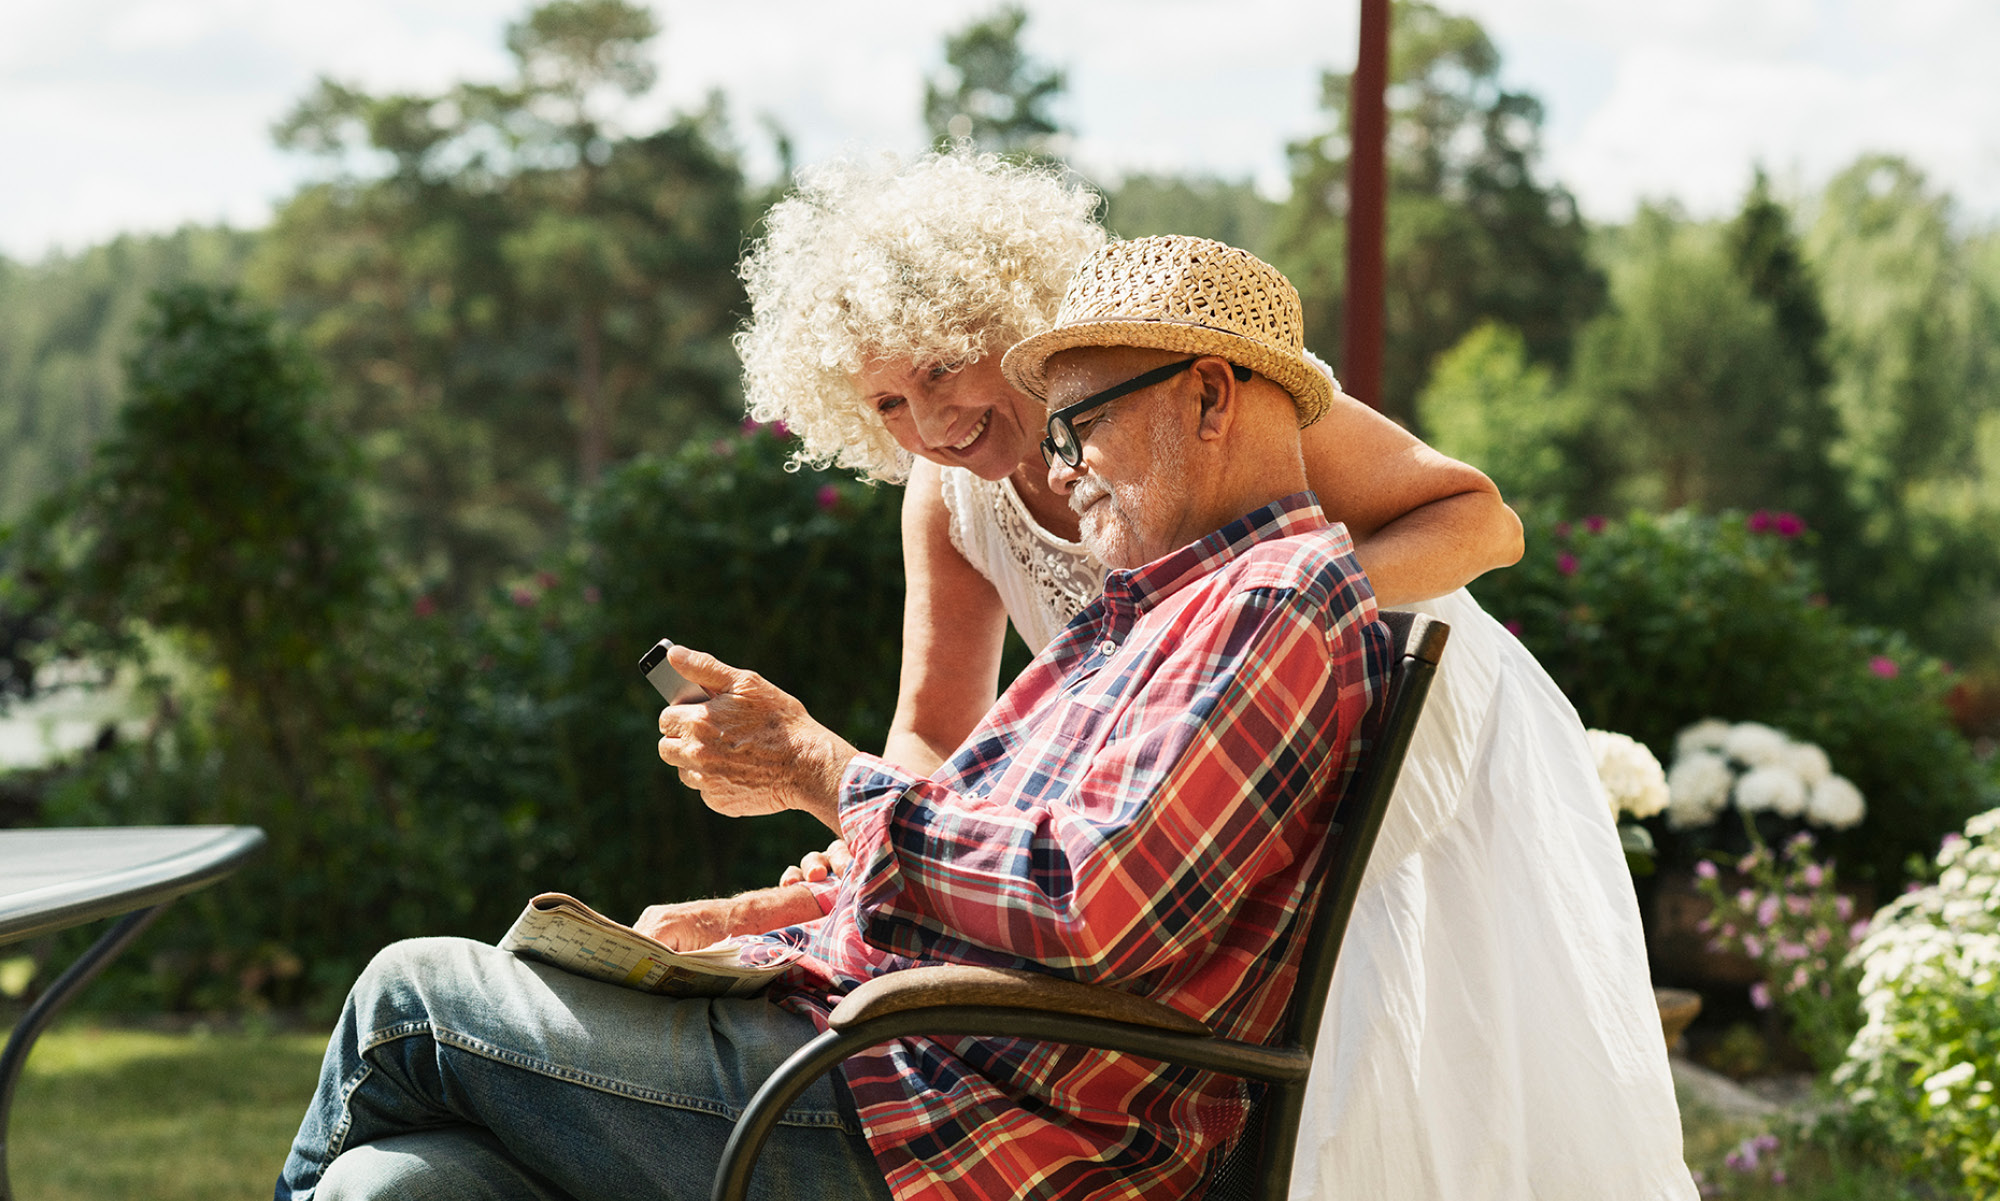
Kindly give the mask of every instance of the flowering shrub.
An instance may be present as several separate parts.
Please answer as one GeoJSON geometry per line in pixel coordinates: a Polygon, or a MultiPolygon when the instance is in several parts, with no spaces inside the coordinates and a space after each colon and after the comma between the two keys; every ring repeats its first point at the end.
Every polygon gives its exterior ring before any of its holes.
{"type": "Polygon", "coordinates": [[[1618,823],[1622,847],[1632,872],[1643,875],[1652,871],[1655,847],[1649,832],[1635,820],[1653,817],[1667,807],[1669,799],[1668,780],[1656,757],[1642,744],[1623,734],[1593,729],[1586,734],[1614,821],[1618,823]]]}
{"type": "MultiPolygon", "coordinates": [[[[1830,603],[1800,548],[1813,538],[1773,514],[1705,516],[1691,513],[1568,522],[1530,511],[1525,556],[1517,567],[1482,578],[1473,588],[1486,609],[1522,639],[1576,707],[1586,726],[1625,732],[1668,762],[1680,730],[1704,718],[1756,718],[1821,748],[1869,801],[1862,824],[1821,838],[1821,850],[1838,858],[1850,879],[1872,879],[1893,888],[1911,855],[1926,855],[1970,814],[2000,804],[1992,765],[1982,766],[1951,722],[1944,700],[1955,680],[1940,663],[1915,651],[1899,634],[1853,625],[1830,603]]],[[[1663,862],[1688,866],[1716,846],[1709,829],[1675,830],[1662,818],[1650,820],[1663,862]]]]}
{"type": "Polygon", "coordinates": [[[1813,858],[1814,840],[1810,833],[1798,832],[1775,854],[1752,833],[1753,849],[1733,864],[1743,883],[1733,890],[1725,886],[1715,861],[1705,859],[1696,864],[1697,887],[1713,905],[1701,926],[1716,950],[1743,954],[1759,963],[1765,978],[1751,986],[1751,1001],[1759,1010],[1779,1006],[1789,1018],[1794,1039],[1824,1072],[1838,1066],[1859,1023],[1856,1002],[1856,969],[1847,962],[1850,947],[1866,933],[1867,922],[1856,919],[1853,899],[1836,891],[1834,865],[1813,858]]]}
{"type": "Polygon", "coordinates": [[[1666,820],[1671,829],[1682,830],[1709,825],[1731,802],[1743,814],[1771,813],[1779,818],[1799,820],[1828,829],[1843,830],[1858,825],[1867,813],[1862,795],[1852,782],[1832,771],[1828,755],[1814,744],[1795,741],[1778,729],[1756,722],[1728,723],[1708,718],[1683,730],[1676,739],[1676,758],[1667,779],[1669,798],[1666,820]]]}
{"type": "Polygon", "coordinates": [[[2000,1107],[1994,1092],[2000,1077],[2000,809],[1976,816],[1965,825],[1965,836],[1947,839],[1937,858],[1937,882],[1911,891],[1878,913],[1872,930],[1851,955],[1859,971],[1863,1025],[1833,1079],[1846,1092],[1860,1126],[1905,1155],[1910,1170],[1935,1175],[1975,1196],[2000,1194],[2000,1107]]]}

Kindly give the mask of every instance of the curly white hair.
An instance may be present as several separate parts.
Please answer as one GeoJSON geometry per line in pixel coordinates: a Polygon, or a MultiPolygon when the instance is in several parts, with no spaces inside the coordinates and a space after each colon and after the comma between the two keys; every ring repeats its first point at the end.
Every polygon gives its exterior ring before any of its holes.
{"type": "Polygon", "coordinates": [[[793,192],[768,211],[765,234],[739,265],[752,313],[733,341],[743,362],[746,409],[754,420],[783,422],[801,441],[794,462],[849,468],[876,479],[901,480],[910,461],[868,406],[855,377],[871,360],[888,359],[957,366],[997,352],[1052,325],[1069,277],[1108,237],[1094,218],[1101,199],[1087,187],[1066,180],[1059,169],[1024,165],[959,148],[906,163],[892,156],[838,160],[801,172],[793,192]]]}

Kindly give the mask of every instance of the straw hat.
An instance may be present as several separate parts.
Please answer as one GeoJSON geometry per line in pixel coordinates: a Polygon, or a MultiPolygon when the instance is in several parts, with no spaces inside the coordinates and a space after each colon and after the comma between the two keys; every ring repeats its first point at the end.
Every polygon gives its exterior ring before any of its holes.
{"type": "Polygon", "coordinates": [[[1302,428],[1321,417],[1333,401],[1330,377],[1307,360],[1303,345],[1301,304],[1296,290],[1279,271],[1247,252],[1209,239],[1168,235],[1110,243],[1087,260],[1070,282],[1053,328],[1015,344],[1004,356],[1001,369],[1010,383],[1033,396],[1046,397],[1045,362],[1053,355],[1072,348],[1123,346],[1217,355],[1275,381],[1293,395],[1302,428]]]}

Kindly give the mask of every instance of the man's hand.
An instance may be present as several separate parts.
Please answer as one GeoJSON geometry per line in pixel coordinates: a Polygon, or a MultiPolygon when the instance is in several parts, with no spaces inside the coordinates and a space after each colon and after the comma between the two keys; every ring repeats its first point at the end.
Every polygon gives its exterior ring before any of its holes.
{"type": "Polygon", "coordinates": [[[635,929],[658,940],[677,951],[695,950],[711,945],[733,933],[727,929],[731,899],[712,899],[708,900],[649,906],[633,924],[635,929]]]}
{"type": "Polygon", "coordinates": [[[812,891],[789,885],[743,893],[732,897],[648,906],[633,924],[634,928],[663,942],[675,950],[696,950],[734,935],[762,933],[816,920],[822,915],[812,891]]]}
{"type": "Polygon", "coordinates": [[[797,865],[786,868],[781,876],[780,885],[785,886],[843,877],[853,862],[852,857],[844,840],[836,839],[823,851],[817,850],[808,852],[797,865]]]}
{"type": "Polygon", "coordinates": [[[811,717],[797,700],[756,674],[728,666],[708,655],[676,646],[668,653],[671,664],[686,678],[710,692],[710,699],[700,704],[669,706],[661,711],[659,753],[664,761],[680,770],[681,781],[699,792],[710,809],[729,816],[753,816],[794,808],[809,812],[838,833],[837,803],[841,778],[857,750],[811,717]]]}

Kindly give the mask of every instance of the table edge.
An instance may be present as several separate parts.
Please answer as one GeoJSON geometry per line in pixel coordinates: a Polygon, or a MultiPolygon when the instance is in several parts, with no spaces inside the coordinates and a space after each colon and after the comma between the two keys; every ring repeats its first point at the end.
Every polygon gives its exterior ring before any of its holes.
{"type": "Polygon", "coordinates": [[[215,826],[216,837],[161,859],[96,876],[21,893],[0,902],[0,945],[161,904],[213,883],[229,875],[267,842],[263,830],[253,826],[215,826]]]}

